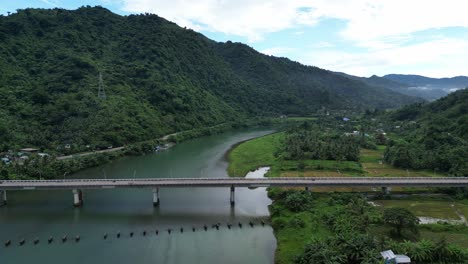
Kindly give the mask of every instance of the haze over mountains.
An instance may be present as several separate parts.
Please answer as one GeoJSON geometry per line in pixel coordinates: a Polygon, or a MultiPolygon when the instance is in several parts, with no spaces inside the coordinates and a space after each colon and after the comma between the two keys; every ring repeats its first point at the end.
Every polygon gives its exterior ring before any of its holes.
{"type": "Polygon", "coordinates": [[[263,55],[246,45],[238,43],[217,43],[192,30],[185,29],[156,15],[140,15],[120,16],[100,7],[83,7],[73,11],[61,9],[25,9],[9,16],[0,16],[0,95],[0,141],[7,145],[16,144],[52,147],[66,143],[86,144],[110,144],[117,145],[154,138],[172,132],[218,124],[250,117],[289,114],[301,115],[310,114],[321,108],[357,110],[396,107],[420,100],[382,87],[374,87],[359,81],[349,79],[326,70],[300,64],[286,59],[263,55]],[[97,97],[99,72],[103,73],[107,99],[102,101],[97,97]]]}
{"type": "Polygon", "coordinates": [[[417,75],[389,74],[382,77],[374,75],[368,78],[355,76],[342,73],[337,73],[352,79],[361,81],[371,86],[386,88],[403,94],[423,98],[427,100],[432,101],[444,96],[445,96],[454,91],[468,87],[468,77],[464,76],[458,76],[450,78],[433,78],[417,75]]]}

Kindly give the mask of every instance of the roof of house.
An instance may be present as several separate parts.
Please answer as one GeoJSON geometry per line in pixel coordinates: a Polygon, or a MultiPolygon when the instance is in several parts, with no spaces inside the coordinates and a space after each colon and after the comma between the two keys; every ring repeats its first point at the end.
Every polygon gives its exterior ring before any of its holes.
{"type": "Polygon", "coordinates": [[[386,259],[390,260],[395,259],[396,263],[411,263],[411,259],[407,256],[403,255],[395,255],[392,250],[388,250],[380,253],[384,259],[386,259]]]}
{"type": "Polygon", "coordinates": [[[22,148],[24,149],[20,149],[20,151],[25,152],[35,152],[40,150],[33,148],[22,148]]]}

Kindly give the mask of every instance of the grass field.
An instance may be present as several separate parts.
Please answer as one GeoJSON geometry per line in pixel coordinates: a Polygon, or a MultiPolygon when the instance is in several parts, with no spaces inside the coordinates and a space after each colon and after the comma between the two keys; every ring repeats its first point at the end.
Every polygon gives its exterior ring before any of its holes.
{"type": "MultiPolygon", "coordinates": [[[[414,214],[419,217],[430,217],[439,219],[456,220],[461,220],[459,214],[462,214],[465,218],[468,218],[468,200],[454,201],[448,196],[442,194],[441,196],[431,197],[415,197],[396,200],[378,200],[372,201],[382,210],[385,208],[398,207],[405,208],[414,214]]],[[[446,238],[449,243],[457,244],[468,249],[468,226],[461,224],[462,225],[439,224],[431,224],[429,225],[421,225],[420,232],[420,238],[436,241],[442,238],[446,238]]],[[[373,230],[376,232],[384,232],[383,228],[379,227],[373,230]]]]}
{"type": "Polygon", "coordinates": [[[273,134],[253,139],[242,143],[234,147],[228,154],[229,165],[228,168],[228,175],[235,177],[244,177],[248,172],[263,166],[271,166],[275,164],[276,160],[274,154],[280,146],[280,141],[284,133],[276,133],[273,134]]]}
{"type": "MultiPolygon", "coordinates": [[[[233,148],[228,155],[229,163],[228,172],[230,176],[243,177],[250,171],[263,166],[270,166],[270,170],[267,176],[297,177],[382,176],[420,176],[433,177],[433,173],[429,171],[416,171],[400,169],[381,162],[385,147],[379,145],[377,150],[361,149],[361,163],[345,161],[305,160],[299,167],[299,161],[283,160],[274,156],[281,147],[283,133],[276,133],[244,142],[233,148]]],[[[272,206],[281,212],[280,216],[272,215],[273,226],[278,245],[275,258],[275,263],[291,263],[295,256],[303,252],[305,246],[314,238],[325,238],[330,235],[328,229],[324,224],[321,215],[332,207],[324,202],[324,198],[331,194],[318,194],[323,197],[314,202],[314,210],[297,213],[293,213],[284,208],[281,201],[274,201],[272,206]],[[305,224],[301,227],[295,226],[290,223],[299,220],[305,224]]],[[[379,200],[373,201],[382,209],[390,207],[405,207],[416,215],[444,219],[460,219],[457,211],[468,218],[468,200],[456,201],[451,200],[447,195],[443,197],[419,197],[412,199],[388,200],[379,200]]],[[[420,238],[428,239],[436,241],[444,237],[449,242],[468,248],[468,227],[462,225],[458,226],[434,224],[421,227],[420,238]]],[[[331,192],[378,192],[381,190],[364,187],[360,188],[339,188],[317,187],[312,189],[314,193],[331,192]]],[[[389,233],[386,227],[379,225],[373,227],[371,232],[378,236],[385,236],[389,233]]],[[[400,188],[393,188],[391,192],[400,191],[428,191],[423,188],[400,188]]]]}
{"type": "Polygon", "coordinates": [[[309,176],[313,174],[316,176],[330,176],[334,175],[349,176],[358,176],[363,174],[361,166],[358,162],[344,161],[320,160],[303,160],[303,169],[299,169],[300,160],[285,160],[277,158],[273,155],[281,148],[281,141],[285,133],[276,133],[261,137],[244,142],[234,147],[228,154],[229,165],[228,168],[228,175],[235,177],[244,177],[248,172],[263,166],[271,166],[267,176],[273,177],[284,176],[284,177],[291,176],[295,177],[300,176],[309,176]]]}
{"type": "Polygon", "coordinates": [[[460,220],[460,217],[456,214],[456,209],[460,209],[467,206],[460,203],[455,202],[451,201],[437,200],[377,200],[373,202],[377,203],[376,204],[385,208],[392,207],[401,207],[407,209],[417,216],[438,218],[441,219],[445,219],[460,220]]]}
{"type": "Polygon", "coordinates": [[[385,146],[378,146],[377,150],[361,149],[360,157],[360,161],[365,172],[365,176],[369,176],[376,177],[380,176],[385,177],[393,176],[398,177],[427,177],[442,176],[446,176],[445,174],[435,173],[431,171],[423,170],[409,170],[397,168],[392,166],[388,164],[383,163],[383,155],[385,150],[385,146]]]}

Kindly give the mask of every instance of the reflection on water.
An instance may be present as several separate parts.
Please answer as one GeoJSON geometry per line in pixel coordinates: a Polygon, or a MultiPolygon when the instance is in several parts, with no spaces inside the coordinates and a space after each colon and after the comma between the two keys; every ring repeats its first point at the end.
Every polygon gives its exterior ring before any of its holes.
{"type": "MultiPolygon", "coordinates": [[[[252,220],[268,217],[268,206],[271,202],[266,195],[265,187],[252,190],[246,188],[236,188],[236,207],[229,206],[229,188],[161,188],[160,193],[161,205],[155,209],[152,205],[152,192],[148,189],[84,190],[84,208],[73,209],[71,191],[29,191],[9,192],[9,205],[0,209],[0,241],[13,240],[13,245],[8,248],[0,247],[0,264],[20,263],[114,263],[273,263],[276,242],[271,227],[258,225],[252,228],[246,224],[252,220]],[[59,238],[67,233],[70,238],[80,234],[82,240],[78,243],[70,240],[65,243],[59,242],[59,238]],[[26,239],[26,245],[19,247],[17,242],[22,238],[26,239]],[[49,236],[53,236],[55,240],[50,246],[46,241],[49,236]],[[38,245],[33,245],[32,240],[36,237],[42,239],[38,245]],[[211,226],[221,223],[219,230],[211,226]],[[226,228],[228,223],[234,224],[231,229],[226,228]],[[103,233],[108,233],[108,239],[103,239],[103,233]],[[116,237],[117,231],[121,231],[121,238],[116,237]],[[244,224],[241,229],[238,225],[239,221],[244,224]],[[129,232],[134,232],[134,236],[130,237],[129,232]],[[207,232],[202,228],[207,225],[207,232]],[[146,237],[141,233],[147,231],[146,237]],[[172,229],[171,235],[167,232],[172,229]]],[[[227,163],[224,159],[224,153],[234,144],[240,141],[270,133],[272,131],[240,131],[207,137],[180,144],[169,150],[161,153],[139,157],[129,157],[100,167],[88,169],[71,176],[75,178],[188,177],[226,177],[227,163]]],[[[254,172],[249,173],[248,178],[264,174],[269,168],[262,168],[254,172]]]]}

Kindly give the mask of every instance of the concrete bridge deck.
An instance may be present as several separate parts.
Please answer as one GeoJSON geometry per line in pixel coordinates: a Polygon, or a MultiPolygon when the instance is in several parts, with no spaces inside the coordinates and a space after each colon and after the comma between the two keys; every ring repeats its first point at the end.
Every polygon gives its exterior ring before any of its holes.
{"type": "Polygon", "coordinates": [[[145,188],[168,187],[271,187],[297,187],[330,186],[348,187],[365,186],[376,187],[387,186],[430,187],[459,187],[468,186],[468,177],[365,177],[281,177],[276,178],[174,178],[157,178],[123,179],[78,179],[56,180],[18,180],[0,181],[0,190],[31,190],[78,189],[125,188],[145,188]]]}
{"type": "Polygon", "coordinates": [[[169,178],[112,179],[78,179],[56,180],[16,180],[0,181],[0,204],[6,204],[6,191],[11,190],[73,190],[74,198],[74,205],[79,207],[82,203],[82,189],[89,189],[139,188],[151,188],[153,192],[153,205],[159,205],[159,188],[170,187],[230,187],[231,193],[230,203],[234,205],[234,191],[235,187],[304,187],[308,188],[317,187],[382,187],[383,192],[388,192],[389,188],[394,186],[411,187],[463,187],[468,186],[468,177],[355,177],[283,177],[281,178],[169,178]]]}

